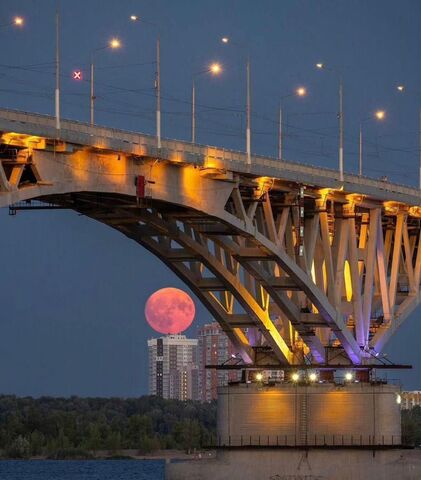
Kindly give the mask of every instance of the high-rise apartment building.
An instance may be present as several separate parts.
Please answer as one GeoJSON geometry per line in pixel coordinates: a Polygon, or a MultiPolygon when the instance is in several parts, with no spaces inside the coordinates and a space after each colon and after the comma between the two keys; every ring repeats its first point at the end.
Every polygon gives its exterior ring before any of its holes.
{"type": "Polygon", "coordinates": [[[198,387],[199,399],[203,401],[210,401],[217,398],[217,387],[225,385],[230,381],[234,381],[238,380],[241,374],[237,371],[228,371],[212,369],[205,369],[206,365],[220,365],[226,362],[239,352],[234,351],[232,344],[217,322],[203,325],[198,331],[198,349],[199,383],[198,387]]]}
{"type": "Polygon", "coordinates": [[[189,339],[184,335],[168,335],[162,337],[148,340],[149,364],[149,394],[156,395],[168,399],[174,399],[185,400],[198,398],[198,387],[197,348],[198,340],[194,339],[189,339]]]}

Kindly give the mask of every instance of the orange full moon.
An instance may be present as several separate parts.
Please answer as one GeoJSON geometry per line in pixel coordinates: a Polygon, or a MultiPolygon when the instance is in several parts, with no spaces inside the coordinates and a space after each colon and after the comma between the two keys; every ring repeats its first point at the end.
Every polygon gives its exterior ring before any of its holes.
{"type": "Polygon", "coordinates": [[[165,334],[173,334],[180,333],[190,326],[195,316],[195,306],[193,301],[187,293],[177,288],[168,287],[159,290],[152,294],[148,299],[145,306],[145,314],[148,324],[157,332],[165,334]]]}

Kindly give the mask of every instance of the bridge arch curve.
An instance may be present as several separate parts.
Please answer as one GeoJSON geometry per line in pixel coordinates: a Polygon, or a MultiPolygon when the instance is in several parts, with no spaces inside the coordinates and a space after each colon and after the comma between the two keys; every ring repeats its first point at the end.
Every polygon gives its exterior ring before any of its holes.
{"type": "MultiPolygon", "coordinates": [[[[143,246],[159,258],[188,285],[227,333],[245,363],[258,365],[262,355],[275,365],[325,364],[339,352],[345,361],[355,365],[369,362],[418,304],[421,265],[419,196],[405,190],[398,193],[379,191],[378,197],[360,195],[357,187],[348,191],[333,188],[330,180],[315,179],[316,171],[307,172],[314,184],[303,184],[303,178],[290,179],[291,173],[286,170],[274,176],[263,176],[240,164],[232,155],[229,165],[225,153],[192,146],[188,155],[180,142],[171,148],[169,140],[159,152],[148,137],[66,122],[60,137],[54,136],[49,117],[23,119],[17,114],[0,121],[1,130],[0,207],[34,199],[72,209],[114,228],[143,246]],[[396,196],[393,202],[381,200],[387,195],[396,196]],[[17,119],[25,125],[16,127],[17,119]]],[[[274,173],[272,161],[262,160],[268,172],[274,173]]]]}

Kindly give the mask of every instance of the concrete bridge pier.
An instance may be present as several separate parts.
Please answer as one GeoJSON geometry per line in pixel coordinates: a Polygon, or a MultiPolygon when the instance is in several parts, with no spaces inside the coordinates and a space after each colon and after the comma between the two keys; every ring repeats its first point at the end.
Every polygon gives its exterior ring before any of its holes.
{"type": "Polygon", "coordinates": [[[421,450],[402,449],[399,391],[398,387],[382,383],[355,382],[339,384],[331,382],[308,384],[289,383],[267,384],[255,383],[241,383],[220,388],[218,392],[218,421],[215,458],[168,464],[166,468],[166,480],[192,479],[197,480],[340,480],[362,480],[374,478],[388,480],[419,480],[421,476],[421,450]]]}

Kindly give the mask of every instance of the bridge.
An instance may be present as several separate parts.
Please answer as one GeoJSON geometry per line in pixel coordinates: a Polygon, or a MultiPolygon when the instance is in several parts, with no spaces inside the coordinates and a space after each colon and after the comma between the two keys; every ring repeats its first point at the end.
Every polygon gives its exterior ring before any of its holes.
{"type": "Polygon", "coordinates": [[[222,327],[239,353],[227,366],[281,368],[349,366],[364,369],[382,366],[381,353],[387,342],[420,303],[421,245],[421,195],[418,189],[346,173],[341,183],[338,171],[253,155],[249,165],[245,153],[173,140],[163,140],[160,149],[155,136],[63,120],[57,131],[54,117],[0,109],[0,207],[10,207],[12,213],[24,208],[36,208],[39,200],[44,208],[69,208],[116,229],[154,254],[188,285],[222,327]]]}

